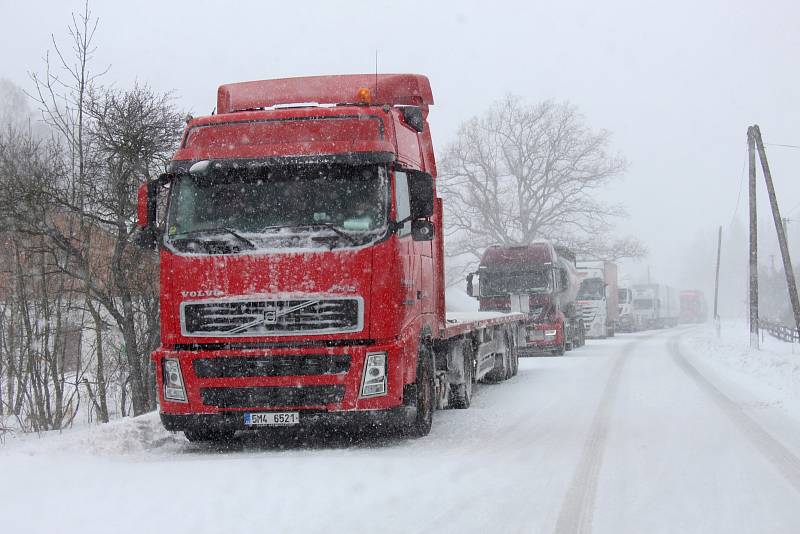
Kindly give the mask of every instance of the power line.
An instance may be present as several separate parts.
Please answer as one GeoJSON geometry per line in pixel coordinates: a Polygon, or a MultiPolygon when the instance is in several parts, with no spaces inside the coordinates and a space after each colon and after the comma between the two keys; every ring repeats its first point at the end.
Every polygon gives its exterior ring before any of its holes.
{"type": "Polygon", "coordinates": [[[788,148],[796,149],[800,149],[800,146],[796,145],[787,144],[767,143],[763,143],[764,145],[788,148]]]}
{"type": "Polygon", "coordinates": [[[732,226],[738,213],[742,188],[744,177],[744,173],[746,166],[747,162],[748,150],[746,145],[745,147],[743,161],[741,172],[736,204],[729,226],[732,226]]]}

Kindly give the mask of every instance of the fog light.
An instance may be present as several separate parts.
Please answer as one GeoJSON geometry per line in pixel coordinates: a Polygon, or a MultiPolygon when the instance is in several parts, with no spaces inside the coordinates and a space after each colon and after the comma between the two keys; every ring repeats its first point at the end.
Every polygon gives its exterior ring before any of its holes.
{"type": "Polygon", "coordinates": [[[179,402],[187,402],[187,398],[179,362],[176,358],[163,358],[162,365],[164,388],[164,399],[179,402]]]}
{"type": "Polygon", "coordinates": [[[365,361],[360,396],[363,397],[369,397],[383,395],[387,393],[386,365],[387,361],[387,352],[375,352],[373,353],[367,353],[365,361]]]}

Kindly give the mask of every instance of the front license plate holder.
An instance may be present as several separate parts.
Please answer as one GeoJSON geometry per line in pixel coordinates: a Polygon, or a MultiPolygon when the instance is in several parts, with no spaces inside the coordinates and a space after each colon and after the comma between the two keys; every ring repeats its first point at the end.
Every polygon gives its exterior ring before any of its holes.
{"type": "Polygon", "coordinates": [[[244,424],[249,427],[268,426],[290,426],[300,424],[300,417],[299,412],[244,412],[244,424]]]}

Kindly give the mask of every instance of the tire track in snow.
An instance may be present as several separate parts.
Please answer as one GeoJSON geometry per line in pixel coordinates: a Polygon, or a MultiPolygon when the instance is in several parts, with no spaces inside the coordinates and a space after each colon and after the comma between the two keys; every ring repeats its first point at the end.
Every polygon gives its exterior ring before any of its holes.
{"type": "Polygon", "coordinates": [[[559,513],[554,532],[560,534],[591,533],[596,494],[611,414],[611,410],[623,369],[634,348],[650,338],[646,337],[635,341],[625,346],[622,353],[615,361],[593,419],[589,434],[584,444],[582,454],[559,513]]]}
{"type": "Polygon", "coordinates": [[[738,429],[793,487],[800,494],[800,459],[786,447],[765,430],[736,403],[727,396],[710,381],[682,354],[678,345],[678,337],[673,337],[668,344],[669,349],[675,362],[700,388],[710,396],[721,409],[735,424],[738,429]]]}

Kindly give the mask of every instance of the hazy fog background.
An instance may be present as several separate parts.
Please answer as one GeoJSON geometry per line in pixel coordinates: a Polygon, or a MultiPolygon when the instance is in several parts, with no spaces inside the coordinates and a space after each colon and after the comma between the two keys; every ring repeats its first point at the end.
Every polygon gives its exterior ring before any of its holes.
{"type": "MultiPolygon", "coordinates": [[[[631,217],[618,223],[619,233],[639,236],[652,250],[647,260],[622,266],[628,281],[642,281],[649,269],[651,280],[711,291],[717,225],[724,225],[723,306],[728,314],[742,312],[745,297],[747,185],[742,179],[747,125],[759,123],[766,142],[800,145],[798,75],[800,3],[787,0],[761,3],[741,1],[459,2],[308,2],[129,2],[93,1],[90,8],[99,19],[95,68],[112,65],[104,81],[126,86],[137,80],[160,90],[173,90],[180,105],[196,114],[208,114],[215,105],[215,90],[219,83],[276,77],[374,71],[376,49],[381,72],[420,72],[430,76],[437,104],[430,113],[435,143],[441,148],[451,140],[460,123],[483,110],[510,91],[532,102],[548,98],[571,101],[581,109],[591,127],[611,130],[614,147],[630,161],[629,172],[605,194],[625,205],[631,217]]],[[[82,9],[80,1],[16,2],[1,0],[0,14],[5,23],[0,38],[0,76],[30,90],[29,71],[39,70],[52,33],[64,44],[71,12],[82,9]]],[[[767,146],[782,209],[791,219],[789,233],[795,255],[800,260],[800,150],[767,146]]],[[[765,193],[760,184],[763,240],[761,258],[768,265],[775,246],[765,193]]]]}

